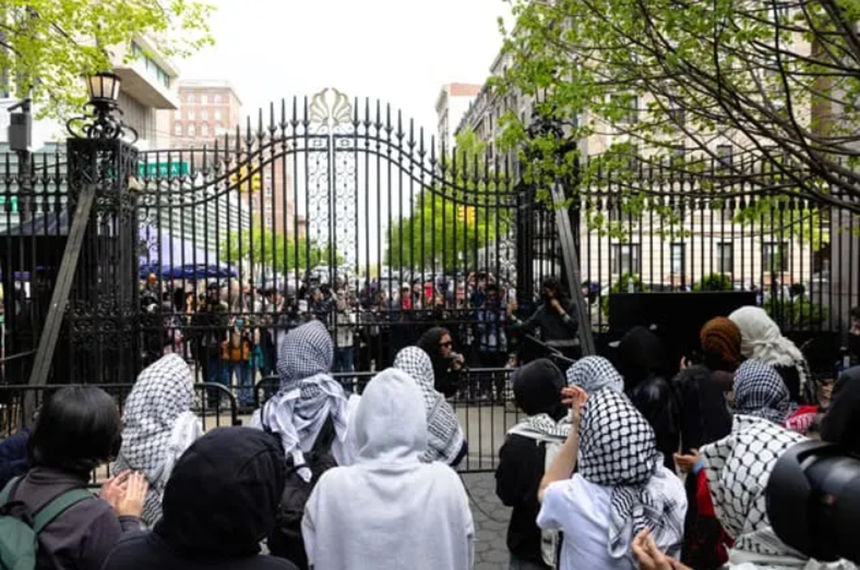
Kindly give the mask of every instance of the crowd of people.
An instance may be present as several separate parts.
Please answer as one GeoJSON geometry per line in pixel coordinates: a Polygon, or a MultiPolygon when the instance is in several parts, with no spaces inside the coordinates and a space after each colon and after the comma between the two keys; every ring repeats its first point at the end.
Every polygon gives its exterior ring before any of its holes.
{"type": "MultiPolygon", "coordinates": [[[[360,393],[350,393],[332,376],[337,346],[325,322],[315,318],[289,330],[278,342],[275,366],[280,382],[277,392],[253,414],[249,427],[217,428],[205,434],[193,410],[193,373],[181,356],[165,354],[141,373],[123,407],[98,387],[65,387],[52,394],[38,412],[33,430],[24,430],[0,445],[4,477],[0,504],[0,567],[14,568],[29,553],[37,557],[33,568],[58,570],[163,568],[468,570],[474,566],[475,528],[466,490],[455,469],[469,454],[469,441],[456,409],[450,403],[451,335],[443,329],[427,331],[415,345],[400,348],[389,367],[377,373],[360,393]],[[112,474],[97,493],[84,493],[94,469],[107,464],[112,474]],[[22,523],[39,533],[35,547],[10,538],[22,523]]],[[[512,508],[507,537],[511,569],[786,569],[853,569],[851,562],[817,562],[781,541],[772,530],[765,503],[765,488],[778,458],[793,445],[814,436],[858,452],[856,433],[860,423],[860,367],[844,371],[823,407],[802,354],[760,308],[748,307],[707,322],[700,332],[702,362],[680,362],[681,371],[672,375],[659,338],[649,328],[634,328],[623,337],[610,357],[585,356],[563,371],[551,359],[539,358],[515,369],[510,378],[515,402],[525,416],[508,429],[495,474],[499,500],[512,508]]],[[[548,293],[543,307],[560,333],[570,320],[564,304],[548,293]]]]}

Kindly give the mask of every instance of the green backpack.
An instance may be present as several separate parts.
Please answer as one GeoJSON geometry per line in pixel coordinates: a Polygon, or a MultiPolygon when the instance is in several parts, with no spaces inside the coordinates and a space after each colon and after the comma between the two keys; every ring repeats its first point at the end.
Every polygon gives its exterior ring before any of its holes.
{"type": "Polygon", "coordinates": [[[11,480],[0,493],[0,570],[35,570],[39,546],[38,535],[48,524],[70,507],[84,500],[94,498],[93,493],[85,489],[73,489],[65,492],[53,499],[33,516],[21,501],[10,500],[21,481],[21,477],[11,480]]]}

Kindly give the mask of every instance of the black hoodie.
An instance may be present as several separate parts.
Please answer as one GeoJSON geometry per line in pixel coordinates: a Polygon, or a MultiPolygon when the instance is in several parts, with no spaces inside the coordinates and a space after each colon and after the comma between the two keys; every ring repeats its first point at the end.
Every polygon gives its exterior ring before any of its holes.
{"type": "MultiPolygon", "coordinates": [[[[530,562],[538,567],[545,567],[541,555],[541,532],[535,523],[541,506],[538,500],[538,488],[544,473],[546,448],[535,440],[516,434],[508,435],[499,453],[499,462],[496,472],[496,494],[505,505],[513,507],[507,534],[507,545],[511,553],[521,560],[530,562]]],[[[513,389],[517,406],[530,416],[545,413],[558,422],[568,411],[561,403],[561,391],[564,386],[564,375],[549,359],[539,359],[527,364],[516,371],[513,376],[513,389]]]]}
{"type": "Polygon", "coordinates": [[[295,566],[286,560],[260,555],[260,542],[274,527],[276,511],[285,482],[285,461],[282,449],[268,434],[250,428],[228,427],[211,431],[195,442],[179,459],[166,486],[163,501],[163,517],[151,533],[138,535],[121,541],[104,564],[101,570],[193,570],[199,568],[226,570],[296,570],[295,566]]]}
{"type": "Polygon", "coordinates": [[[674,471],[674,461],[673,454],[678,451],[680,442],[679,425],[679,413],[677,400],[666,375],[665,351],[662,343],[656,335],[644,327],[634,327],[625,334],[617,348],[614,360],[617,369],[624,377],[626,393],[636,407],[648,421],[655,432],[658,448],[664,455],[664,465],[669,469],[674,471]]]}

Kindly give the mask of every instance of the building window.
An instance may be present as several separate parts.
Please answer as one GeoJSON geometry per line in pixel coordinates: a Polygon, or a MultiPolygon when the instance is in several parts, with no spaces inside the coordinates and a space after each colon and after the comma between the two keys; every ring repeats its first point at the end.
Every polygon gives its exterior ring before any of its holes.
{"type": "Polygon", "coordinates": [[[672,153],[670,161],[672,166],[681,167],[685,164],[686,149],[684,145],[677,145],[672,148],[672,153]]]}
{"type": "Polygon", "coordinates": [[[716,146],[716,153],[720,166],[726,167],[730,166],[732,162],[732,158],[733,150],[731,145],[725,144],[716,146]]]}
{"type": "Polygon", "coordinates": [[[219,104],[221,103],[221,99],[220,95],[216,94],[214,95],[213,96],[213,103],[215,104],[219,104]]]}
{"type": "Polygon", "coordinates": [[[685,275],[685,244],[681,243],[676,243],[670,245],[671,261],[671,273],[674,275],[685,275]]]}
{"type": "Polygon", "coordinates": [[[733,244],[729,242],[722,242],[717,244],[717,269],[719,273],[725,274],[729,274],[733,273],[734,265],[734,253],[733,244]]]}
{"type": "Polygon", "coordinates": [[[203,120],[207,120],[208,118],[208,111],[204,109],[200,111],[200,119],[203,120]]]}
{"type": "Polygon", "coordinates": [[[189,103],[193,103],[195,102],[195,98],[193,93],[188,93],[186,97],[186,102],[189,103]]]}
{"type": "Polygon", "coordinates": [[[194,120],[195,118],[195,114],[194,110],[189,109],[187,110],[186,111],[186,119],[190,120],[194,120]]]}
{"type": "Polygon", "coordinates": [[[202,94],[201,97],[201,104],[205,104],[204,105],[208,103],[208,98],[206,94],[202,94]]]}
{"type": "Polygon", "coordinates": [[[145,51],[135,42],[131,42],[131,49],[132,55],[136,61],[141,62],[149,75],[159,83],[168,88],[170,87],[170,77],[164,69],[159,66],[154,59],[147,55],[145,51]]]}
{"type": "Polygon", "coordinates": [[[780,273],[788,271],[789,259],[789,248],[787,242],[778,243],[776,242],[769,242],[762,245],[762,268],[764,273],[780,273]]]}
{"type": "Polygon", "coordinates": [[[215,110],[214,113],[214,119],[218,121],[220,121],[222,118],[222,114],[221,110],[215,110]]]}
{"type": "Polygon", "coordinates": [[[200,126],[200,134],[203,136],[208,136],[209,132],[208,124],[204,123],[203,122],[200,126]]]}
{"type": "Polygon", "coordinates": [[[188,127],[188,135],[191,136],[195,136],[196,133],[195,126],[194,124],[189,124],[188,127]]]}
{"type": "Polygon", "coordinates": [[[273,225],[273,217],[270,215],[266,215],[265,218],[266,223],[266,227],[267,227],[271,228],[273,225]]]}
{"type": "Polygon", "coordinates": [[[685,127],[686,121],[685,110],[677,105],[673,105],[669,110],[669,115],[672,126],[677,128],[681,128],[685,127]]]}
{"type": "Polygon", "coordinates": [[[183,131],[182,127],[182,123],[176,122],[174,126],[174,134],[177,136],[181,136],[183,131]]]}
{"type": "Polygon", "coordinates": [[[613,274],[619,275],[631,273],[632,274],[641,274],[641,246],[638,244],[613,244],[611,252],[611,266],[613,274]]]}

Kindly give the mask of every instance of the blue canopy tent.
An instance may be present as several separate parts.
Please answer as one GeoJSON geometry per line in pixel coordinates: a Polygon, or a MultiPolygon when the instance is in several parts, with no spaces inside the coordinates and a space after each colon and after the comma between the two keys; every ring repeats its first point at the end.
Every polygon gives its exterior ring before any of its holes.
{"type": "Polygon", "coordinates": [[[152,273],[164,279],[183,279],[228,278],[238,276],[238,271],[233,267],[223,262],[219,262],[217,254],[195,248],[192,244],[172,236],[166,232],[160,232],[151,225],[141,225],[140,232],[140,239],[145,244],[145,248],[140,257],[140,278],[144,279],[152,273]]]}

